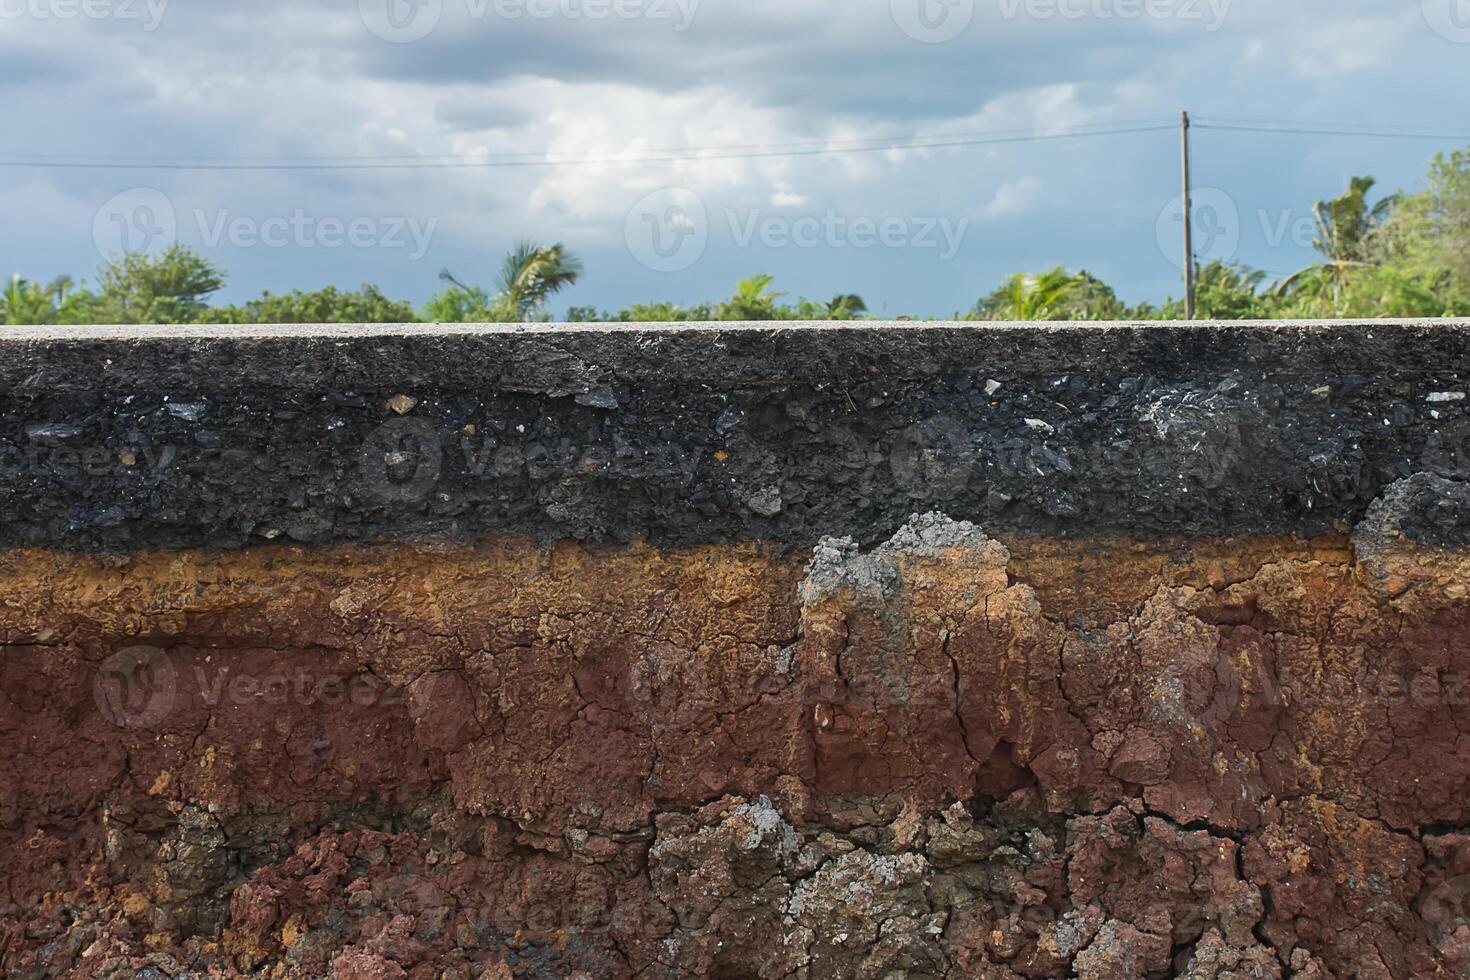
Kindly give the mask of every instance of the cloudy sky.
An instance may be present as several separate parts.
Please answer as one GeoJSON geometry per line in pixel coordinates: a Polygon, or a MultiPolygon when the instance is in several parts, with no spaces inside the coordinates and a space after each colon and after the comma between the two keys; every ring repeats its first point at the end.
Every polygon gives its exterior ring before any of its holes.
{"type": "Polygon", "coordinates": [[[0,85],[8,117],[0,160],[28,165],[0,168],[0,270],[37,278],[93,274],[103,250],[154,247],[176,237],[229,270],[228,301],[285,289],[377,282],[392,296],[423,301],[446,266],[463,279],[486,282],[515,240],[563,241],[585,260],[586,279],[556,302],[613,309],[635,301],[720,299],[743,276],[766,271],[794,297],[859,292],[876,312],[946,315],[970,306],[1008,273],[1060,264],[1094,271],[1132,301],[1178,294],[1178,112],[1186,107],[1204,122],[1239,120],[1445,133],[1440,139],[1373,139],[1200,129],[1193,134],[1203,251],[1283,274],[1310,261],[1310,204],[1369,172],[1387,188],[1416,186],[1433,152],[1470,144],[1470,0],[293,0],[0,0],[0,85]],[[37,161],[198,164],[207,169],[37,167],[37,161]],[[1133,132],[997,143],[998,139],[1123,129],[1133,132]],[[218,169],[285,162],[290,169],[218,169]]]}

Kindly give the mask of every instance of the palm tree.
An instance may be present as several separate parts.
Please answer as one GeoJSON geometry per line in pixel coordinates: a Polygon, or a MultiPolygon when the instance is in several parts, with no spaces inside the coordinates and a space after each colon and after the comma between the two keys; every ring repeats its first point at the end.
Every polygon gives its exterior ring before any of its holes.
{"type": "Polygon", "coordinates": [[[719,307],[719,319],[728,321],[749,320],[771,320],[780,319],[779,310],[775,302],[786,294],[782,292],[771,292],[769,288],[774,277],[765,273],[743,279],[738,282],[735,294],[719,307]]]}
{"type": "Polygon", "coordinates": [[[1297,291],[1340,297],[1344,280],[1350,270],[1370,264],[1369,248],[1373,234],[1385,223],[1398,199],[1396,195],[1388,195],[1370,207],[1366,197],[1377,182],[1372,176],[1351,177],[1349,189],[1342,195],[1329,201],[1319,201],[1313,206],[1317,232],[1312,244],[1325,260],[1307,267],[1283,279],[1276,287],[1277,296],[1285,296],[1297,291]]]}
{"type": "Polygon", "coordinates": [[[987,313],[998,319],[1023,320],[1047,320],[1066,317],[1065,306],[1077,288],[1078,280],[1059,266],[1038,274],[1014,274],[986,301],[987,313]]]}
{"type": "Polygon", "coordinates": [[[1121,318],[1126,310],[1113,288],[1085,269],[1074,275],[1061,309],[1054,311],[1054,318],[1089,320],[1109,320],[1121,318]]]}
{"type": "Polygon", "coordinates": [[[1315,248],[1331,262],[1361,261],[1366,258],[1366,247],[1369,236],[1386,220],[1397,201],[1397,195],[1386,196],[1370,208],[1366,202],[1366,196],[1377,182],[1370,175],[1351,178],[1349,190],[1343,195],[1328,202],[1318,201],[1313,208],[1318,231],[1313,243],[1315,248]]]}
{"type": "Polygon", "coordinates": [[[833,320],[846,320],[853,319],[867,313],[867,307],[861,297],[856,294],[838,294],[827,305],[825,318],[833,320]]]}
{"type": "Polygon", "coordinates": [[[502,264],[498,285],[501,300],[516,313],[518,319],[524,320],[541,307],[551,295],[577,282],[584,270],[581,261],[560,243],[545,247],[522,241],[506,257],[502,264]]]}
{"type": "MultiPolygon", "coordinates": [[[[1196,275],[1196,309],[1200,316],[1212,319],[1247,319],[1265,316],[1264,294],[1257,292],[1266,273],[1216,259],[1199,266],[1196,275]]],[[[1178,318],[1183,312],[1178,311],[1172,314],[1178,318]]]]}
{"type": "Polygon", "coordinates": [[[434,311],[464,319],[486,319],[503,322],[526,321],[541,309],[551,295],[577,282],[583,271],[582,262],[561,243],[545,246],[523,241],[505,256],[497,282],[497,294],[491,297],[483,288],[462,283],[448,269],[441,271],[439,278],[451,284],[452,289],[431,299],[430,306],[434,311]]]}

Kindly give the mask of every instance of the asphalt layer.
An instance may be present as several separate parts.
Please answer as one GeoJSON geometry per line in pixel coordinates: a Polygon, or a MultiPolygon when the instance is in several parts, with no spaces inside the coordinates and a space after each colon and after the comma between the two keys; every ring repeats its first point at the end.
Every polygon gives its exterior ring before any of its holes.
{"type": "Polygon", "coordinates": [[[679,545],[749,539],[805,549],[827,534],[881,542],[913,514],[940,511],[995,533],[1156,537],[1349,531],[1392,486],[1418,473],[1440,478],[1394,505],[1407,535],[1437,542],[1470,542],[1460,499],[1470,472],[1470,322],[1106,324],[799,324],[89,328],[0,328],[0,543],[93,551],[449,538],[470,541],[505,532],[552,539],[679,545]]]}

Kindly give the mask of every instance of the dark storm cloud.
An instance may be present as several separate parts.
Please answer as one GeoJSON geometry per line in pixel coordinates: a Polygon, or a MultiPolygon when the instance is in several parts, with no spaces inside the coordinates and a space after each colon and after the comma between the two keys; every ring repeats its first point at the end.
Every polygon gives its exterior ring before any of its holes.
{"type": "Polygon", "coordinates": [[[1121,24],[1095,31],[1066,24],[1061,31],[1040,30],[1025,22],[977,19],[964,34],[949,44],[924,44],[902,34],[884,4],[863,4],[861,17],[765,18],[730,4],[704,0],[687,31],[675,31],[670,22],[653,20],[568,21],[471,17],[449,5],[435,30],[422,40],[403,44],[387,43],[367,33],[343,37],[359,71],[368,76],[431,85],[488,85],[519,76],[552,77],[564,82],[613,82],[668,93],[713,86],[738,91],[756,105],[811,113],[907,123],[966,115],[1003,94],[1058,82],[1109,84],[1131,76],[1157,47],[1159,36],[1153,29],[1121,24]],[[1059,62],[1068,66],[1064,79],[1056,71],[1059,62]]]}

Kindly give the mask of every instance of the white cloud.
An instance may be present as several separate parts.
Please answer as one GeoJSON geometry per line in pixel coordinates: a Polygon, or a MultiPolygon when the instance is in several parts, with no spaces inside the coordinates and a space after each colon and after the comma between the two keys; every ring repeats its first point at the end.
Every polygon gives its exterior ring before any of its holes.
{"type": "Polygon", "coordinates": [[[809,203],[809,198],[796,192],[784,185],[778,185],[770,199],[773,207],[799,207],[809,203]]]}
{"type": "Polygon", "coordinates": [[[1353,19],[1326,19],[1313,30],[1295,33],[1284,46],[1292,71],[1305,78],[1333,78],[1393,64],[1399,56],[1399,40],[1404,32],[1402,19],[1374,17],[1353,19]]]}
{"type": "Polygon", "coordinates": [[[1016,181],[1004,183],[998,188],[992,200],[985,210],[987,214],[993,217],[1013,216],[1029,210],[1040,200],[1043,184],[1039,177],[1028,175],[1016,181]]]}

